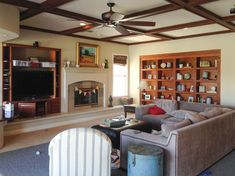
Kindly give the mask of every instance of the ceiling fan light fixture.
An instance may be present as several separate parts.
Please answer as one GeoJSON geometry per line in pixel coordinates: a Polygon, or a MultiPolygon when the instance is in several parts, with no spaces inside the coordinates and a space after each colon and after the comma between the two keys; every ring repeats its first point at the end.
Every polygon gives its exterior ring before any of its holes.
{"type": "Polygon", "coordinates": [[[84,22],[80,22],[80,26],[85,26],[87,24],[84,22]]]}

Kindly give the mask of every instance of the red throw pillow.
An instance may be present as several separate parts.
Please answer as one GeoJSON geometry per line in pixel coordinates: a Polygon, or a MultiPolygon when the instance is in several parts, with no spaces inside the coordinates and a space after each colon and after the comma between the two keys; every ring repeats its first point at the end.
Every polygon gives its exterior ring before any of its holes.
{"type": "Polygon", "coordinates": [[[149,114],[156,115],[165,114],[166,113],[162,108],[158,107],[155,105],[154,106],[149,108],[148,111],[149,114]]]}

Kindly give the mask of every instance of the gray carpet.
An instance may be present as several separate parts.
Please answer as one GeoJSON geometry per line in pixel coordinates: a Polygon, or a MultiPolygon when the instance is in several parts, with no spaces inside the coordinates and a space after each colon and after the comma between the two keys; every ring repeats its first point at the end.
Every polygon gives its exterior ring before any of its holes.
{"type": "MultiPolygon", "coordinates": [[[[49,174],[49,169],[48,144],[44,144],[36,146],[13,151],[0,154],[0,176],[48,176],[49,174]],[[36,155],[36,151],[41,151],[40,155],[36,155]]],[[[208,176],[233,176],[235,172],[235,151],[233,151],[226,156],[222,159],[209,168],[204,173],[199,175],[208,176]]],[[[115,169],[117,170],[112,170],[112,176],[126,176],[126,173],[122,171],[115,169]]]]}

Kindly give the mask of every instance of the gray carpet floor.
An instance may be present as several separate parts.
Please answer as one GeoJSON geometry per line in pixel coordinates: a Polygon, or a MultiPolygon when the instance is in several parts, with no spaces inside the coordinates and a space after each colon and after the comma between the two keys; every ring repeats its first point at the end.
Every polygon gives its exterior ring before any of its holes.
{"type": "MultiPolygon", "coordinates": [[[[31,147],[13,151],[0,154],[0,176],[48,176],[49,174],[49,169],[48,144],[42,144],[40,145],[31,147]],[[36,151],[40,151],[40,155],[36,155],[36,151]]],[[[235,174],[235,151],[233,151],[227,155],[219,161],[205,171],[209,171],[203,174],[199,174],[205,176],[234,176],[235,174]],[[207,174],[210,173],[212,174],[207,174]]],[[[112,170],[112,176],[126,176],[126,173],[120,170],[114,169],[116,170],[112,170]]]]}

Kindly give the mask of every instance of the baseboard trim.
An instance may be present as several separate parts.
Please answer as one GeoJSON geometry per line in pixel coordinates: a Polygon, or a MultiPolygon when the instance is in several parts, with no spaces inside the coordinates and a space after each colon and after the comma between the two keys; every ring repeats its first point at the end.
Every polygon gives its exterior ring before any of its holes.
{"type": "Polygon", "coordinates": [[[124,114],[123,107],[121,106],[116,106],[118,107],[106,108],[99,108],[92,110],[80,112],[65,113],[61,113],[45,117],[26,120],[22,121],[18,121],[7,123],[4,127],[4,135],[7,136],[13,135],[30,132],[41,130],[58,127],[62,126],[69,125],[76,123],[105,118],[113,117],[118,115],[122,115],[124,114]]]}

